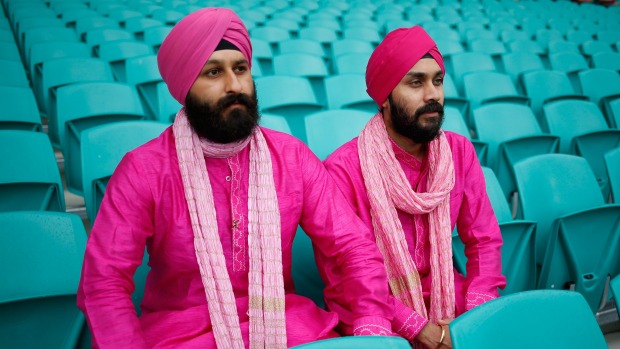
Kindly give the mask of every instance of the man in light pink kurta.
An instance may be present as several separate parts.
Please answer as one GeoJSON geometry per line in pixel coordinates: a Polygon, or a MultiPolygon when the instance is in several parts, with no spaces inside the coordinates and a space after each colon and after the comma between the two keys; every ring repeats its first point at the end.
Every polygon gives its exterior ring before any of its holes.
{"type": "MultiPolygon", "coordinates": [[[[467,277],[454,271],[454,315],[458,315],[482,303],[498,297],[498,287],[505,286],[505,279],[502,275],[500,250],[502,242],[498,224],[486,193],[483,173],[471,142],[464,137],[451,132],[439,131],[443,115],[443,61],[432,39],[419,27],[399,29],[387,36],[370,59],[367,72],[368,91],[381,110],[373,119],[382,125],[391,152],[378,155],[384,157],[393,156],[399,169],[380,168],[382,172],[403,172],[408,186],[416,193],[427,193],[430,168],[428,157],[429,144],[440,136],[450,146],[454,183],[449,195],[449,228],[442,234],[449,234],[456,227],[464,244],[467,257],[467,277]]],[[[376,228],[361,163],[360,140],[355,138],[342,146],[324,161],[326,168],[358,215],[370,229],[376,228]]],[[[430,308],[431,288],[431,240],[429,236],[429,214],[411,214],[397,208],[397,216],[402,226],[407,250],[418,272],[426,308],[430,308]]],[[[443,319],[434,323],[393,296],[395,316],[392,325],[393,330],[412,342],[422,343],[426,347],[451,347],[446,327],[450,319],[443,319]]],[[[333,310],[343,310],[342,295],[348,290],[337,287],[329,287],[324,291],[328,306],[333,310]]],[[[326,260],[319,251],[316,257],[319,265],[326,260]]],[[[330,271],[324,268],[324,274],[329,276],[330,271]]]]}
{"type": "MultiPolygon", "coordinates": [[[[234,99],[216,116],[224,119],[223,126],[237,121],[231,118],[251,115],[253,88],[250,72],[251,48],[245,27],[231,10],[207,9],[192,14],[173,29],[160,51],[160,69],[174,97],[185,106],[177,116],[177,121],[157,138],[130,152],[121,161],[110,180],[88,242],[78,294],[78,305],[85,314],[92,333],[94,346],[101,348],[214,348],[218,340],[209,303],[205,298],[206,288],[197,259],[201,252],[195,248],[196,228],[192,221],[187,199],[188,187],[180,169],[177,131],[190,119],[190,105],[200,105],[189,97],[200,99],[215,92],[220,81],[227,85],[225,95],[234,99]],[[134,287],[132,276],[142,261],[145,246],[148,252],[151,270],[147,278],[141,309],[143,314],[137,318],[131,298],[134,287]],[[197,72],[188,73],[186,67],[197,65],[197,72]],[[217,41],[205,50],[208,40],[217,41]],[[192,79],[189,84],[178,76],[192,79]]],[[[291,248],[298,225],[310,236],[316,249],[325,257],[323,265],[331,271],[327,283],[356,291],[342,299],[351,330],[346,334],[365,335],[391,335],[392,310],[381,255],[374,244],[372,234],[352,210],[319,160],[303,143],[291,136],[256,126],[245,130],[245,125],[235,125],[235,132],[247,132],[238,140],[234,132],[223,129],[212,138],[231,137],[230,143],[200,138],[201,144],[229,153],[221,157],[204,156],[205,172],[208,177],[217,219],[217,233],[233,293],[243,346],[249,348],[253,331],[249,314],[254,300],[250,299],[248,277],[252,262],[249,250],[253,222],[249,221],[250,184],[255,169],[251,169],[253,145],[243,139],[259,137],[264,140],[263,151],[268,151],[279,214],[281,261],[282,273],[274,277],[283,281],[286,346],[291,346],[339,335],[334,330],[339,321],[338,311],[326,311],[315,305],[310,299],[297,295],[291,275],[291,248]]],[[[201,128],[192,123],[195,132],[201,128]]]]}

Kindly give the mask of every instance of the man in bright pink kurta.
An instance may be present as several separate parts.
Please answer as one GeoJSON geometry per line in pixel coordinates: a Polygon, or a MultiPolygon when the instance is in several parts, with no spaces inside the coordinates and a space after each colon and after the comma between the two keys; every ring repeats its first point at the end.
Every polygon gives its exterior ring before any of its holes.
{"type": "MultiPolygon", "coordinates": [[[[369,63],[367,74],[368,92],[382,109],[371,122],[379,123],[390,137],[386,147],[392,149],[393,155],[387,153],[378,155],[385,157],[394,156],[399,170],[380,167],[380,171],[403,171],[407,184],[415,193],[426,193],[428,189],[429,165],[428,156],[429,142],[441,135],[451,150],[454,183],[449,195],[449,230],[443,233],[448,234],[456,227],[465,247],[465,252],[468,258],[466,277],[454,270],[454,316],[458,315],[482,303],[498,297],[498,287],[505,286],[505,279],[502,275],[500,250],[502,241],[498,225],[485,189],[485,182],[482,170],[471,142],[464,137],[451,132],[439,131],[443,110],[443,61],[434,43],[419,26],[408,29],[399,29],[387,36],[375,52],[369,63]],[[421,140],[397,127],[390,115],[402,115],[405,125],[416,122],[423,132],[427,128],[435,131],[427,140],[421,140]],[[415,108],[422,110],[418,115],[411,112],[415,108]],[[417,102],[418,106],[410,107],[417,102]],[[403,106],[396,110],[399,104],[403,106]]],[[[359,138],[355,138],[342,146],[324,161],[326,168],[358,215],[370,229],[376,228],[369,198],[367,184],[362,170],[359,138]]],[[[431,241],[429,237],[429,214],[411,214],[397,209],[397,216],[403,230],[408,252],[418,272],[426,308],[430,308],[431,288],[431,241]]],[[[424,329],[430,329],[424,343],[428,347],[450,345],[445,321],[429,325],[429,318],[406,306],[394,296],[395,316],[392,325],[393,330],[413,342],[424,329]]],[[[329,287],[324,293],[331,310],[342,310],[341,297],[348,290],[337,287],[329,287]]],[[[324,257],[318,252],[317,260],[320,265],[324,257]]]]}
{"type": "MultiPolygon", "coordinates": [[[[200,74],[193,85],[183,81],[167,80],[172,94],[186,107],[177,114],[177,121],[160,136],[126,155],[118,166],[107,186],[106,193],[89,238],[78,295],[78,305],[84,312],[92,332],[94,346],[104,348],[214,348],[217,340],[201,274],[194,242],[196,238],[187,199],[187,186],[180,170],[177,131],[189,114],[189,96],[205,89],[195,88],[198,82],[208,84],[219,74],[232,82],[227,89],[240,91],[238,100],[224,110],[252,109],[243,95],[252,93],[248,67],[251,61],[251,51],[245,28],[231,10],[207,9],[189,16],[194,23],[211,22],[214,18],[231,22],[244,34],[239,37],[222,33],[199,65],[200,74]],[[150,271],[146,282],[141,316],[137,318],[130,295],[134,290],[133,273],[142,261],[145,246],[148,252],[150,271]]],[[[291,273],[291,246],[299,224],[325,257],[324,266],[332,270],[327,283],[346,289],[355,289],[356,293],[344,298],[350,327],[349,335],[391,335],[392,310],[381,255],[374,244],[371,233],[354,213],[319,160],[303,143],[291,136],[260,127],[252,129],[249,138],[261,133],[268,151],[280,218],[282,275],[283,280],[286,330],[286,345],[291,346],[339,335],[334,330],[339,321],[338,313],[322,310],[309,299],[296,295],[291,273]]],[[[248,221],[249,184],[253,173],[251,156],[253,143],[236,143],[244,145],[225,157],[204,157],[217,218],[217,229],[234,298],[243,345],[248,348],[252,339],[249,315],[252,305],[248,290],[250,265],[249,234],[252,223],[248,221]]],[[[187,52],[200,51],[200,41],[190,40],[187,52]]],[[[183,57],[176,56],[173,61],[181,69],[192,62],[179,62],[183,57]]],[[[190,25],[185,29],[195,34],[199,28],[190,25]]],[[[230,111],[227,116],[249,115],[230,111]]],[[[173,31],[168,38],[175,38],[178,33],[173,31]]],[[[227,147],[208,142],[210,146],[227,147]]]]}

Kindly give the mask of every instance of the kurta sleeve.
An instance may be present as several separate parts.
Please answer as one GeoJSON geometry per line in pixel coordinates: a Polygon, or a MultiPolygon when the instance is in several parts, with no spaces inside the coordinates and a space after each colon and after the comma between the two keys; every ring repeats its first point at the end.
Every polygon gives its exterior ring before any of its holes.
{"type": "Polygon", "coordinates": [[[92,332],[93,346],[99,348],[146,348],[142,330],[131,299],[131,295],[134,289],[133,274],[142,261],[147,239],[153,233],[153,200],[145,174],[138,161],[129,153],[122,160],[108,183],[103,201],[87,243],[77,301],[79,307],[84,313],[92,332]]]}
{"type": "MultiPolygon", "coordinates": [[[[347,156],[329,159],[325,163],[327,170],[348,203],[364,221],[369,222],[371,218],[368,212],[360,207],[361,193],[355,190],[359,185],[363,184],[360,172],[359,176],[354,176],[361,170],[357,169],[357,160],[353,158],[351,154],[347,156]]],[[[394,316],[390,325],[393,332],[410,341],[414,339],[428,322],[426,318],[412,309],[409,308],[396,298],[390,294],[390,303],[393,308],[392,312],[394,316]]],[[[375,237],[371,237],[373,242],[375,237]]]]}
{"type": "Polygon", "coordinates": [[[303,207],[300,223],[302,228],[312,240],[319,270],[326,285],[324,295],[331,311],[337,312],[341,323],[345,324],[346,334],[363,335],[392,335],[391,326],[392,314],[385,270],[381,254],[376,246],[369,230],[355,214],[342,195],[318,158],[307,149],[301,153],[303,184],[303,207]]]}
{"type": "Polygon", "coordinates": [[[486,191],[486,187],[484,175],[474,150],[473,145],[469,142],[465,142],[461,150],[461,164],[462,168],[460,176],[463,176],[463,198],[457,220],[457,227],[458,233],[465,247],[465,253],[467,257],[466,272],[466,306],[467,310],[499,296],[498,289],[505,287],[505,278],[502,274],[501,253],[501,247],[503,242],[499,226],[486,191]]]}

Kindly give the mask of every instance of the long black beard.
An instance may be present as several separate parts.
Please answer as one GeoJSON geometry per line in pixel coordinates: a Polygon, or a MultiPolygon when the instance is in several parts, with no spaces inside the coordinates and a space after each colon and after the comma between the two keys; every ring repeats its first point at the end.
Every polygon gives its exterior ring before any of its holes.
{"type": "Polygon", "coordinates": [[[394,102],[392,95],[388,95],[388,100],[390,104],[392,126],[396,132],[406,137],[419,144],[426,144],[435,139],[438,135],[444,120],[444,108],[438,101],[432,101],[417,109],[413,115],[406,110],[399,104],[394,102]],[[438,122],[428,126],[421,125],[419,121],[421,115],[429,112],[437,112],[439,116],[438,122]]]}
{"type": "Polygon", "coordinates": [[[199,137],[208,139],[213,142],[223,144],[235,142],[247,138],[258,124],[259,118],[257,97],[255,92],[252,96],[241,93],[227,95],[221,99],[213,106],[205,102],[200,102],[195,100],[188,93],[185,103],[185,109],[190,125],[199,137]],[[240,108],[236,108],[228,112],[227,116],[224,115],[224,110],[236,102],[246,107],[245,110],[240,108]]]}

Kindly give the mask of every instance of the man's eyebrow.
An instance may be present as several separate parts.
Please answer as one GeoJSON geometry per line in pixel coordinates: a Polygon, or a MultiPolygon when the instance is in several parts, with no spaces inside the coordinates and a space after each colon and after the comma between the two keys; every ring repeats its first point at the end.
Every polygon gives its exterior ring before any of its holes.
{"type": "MultiPolygon", "coordinates": [[[[405,75],[408,77],[413,78],[423,78],[430,75],[424,72],[418,72],[412,71],[414,72],[409,72],[405,75]]],[[[437,70],[433,76],[436,76],[443,75],[443,71],[441,70],[437,70]]]]}
{"type": "MultiPolygon", "coordinates": [[[[223,64],[223,61],[218,59],[209,59],[205,64],[205,65],[209,64],[214,65],[219,65],[223,64]]],[[[242,64],[246,64],[249,62],[244,57],[233,62],[234,65],[242,64]]]]}

